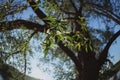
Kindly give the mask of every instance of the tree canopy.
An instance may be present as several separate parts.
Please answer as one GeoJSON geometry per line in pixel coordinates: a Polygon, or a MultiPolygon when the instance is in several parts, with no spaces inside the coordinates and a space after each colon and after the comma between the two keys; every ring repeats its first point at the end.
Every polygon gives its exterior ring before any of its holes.
{"type": "MultiPolygon", "coordinates": [[[[108,79],[118,72],[120,69],[118,66],[120,65],[118,61],[117,66],[115,68],[113,64],[112,64],[109,58],[109,49],[115,41],[120,35],[120,29],[118,28],[120,25],[120,1],[118,0],[7,0],[3,1],[0,1],[0,37],[1,35],[0,42],[0,53],[1,51],[0,59],[0,63],[5,63],[14,65],[19,67],[25,74],[27,69],[29,69],[28,65],[29,63],[29,57],[35,54],[33,48],[35,45],[31,44],[33,39],[34,41],[39,40],[41,43],[41,47],[43,51],[45,58],[49,58],[46,56],[51,56],[51,55],[67,64],[66,70],[68,69],[68,71],[60,70],[57,69],[58,68],[65,67],[63,66],[56,66],[56,72],[55,74],[64,76],[63,77],[58,77],[58,79],[73,80],[101,80],[108,79]],[[31,8],[35,14],[36,15],[31,15],[29,19],[22,18],[21,15],[25,16],[23,11],[28,10],[26,9],[31,8]],[[104,74],[106,75],[104,78],[104,74]],[[69,77],[65,77],[65,75],[67,76],[69,77]]],[[[38,51],[40,49],[41,51],[40,47],[38,47],[38,51]]]]}

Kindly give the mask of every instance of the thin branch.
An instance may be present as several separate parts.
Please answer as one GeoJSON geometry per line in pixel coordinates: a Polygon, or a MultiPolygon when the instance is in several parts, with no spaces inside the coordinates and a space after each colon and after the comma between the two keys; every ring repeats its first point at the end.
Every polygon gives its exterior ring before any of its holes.
{"type": "Polygon", "coordinates": [[[110,11],[107,7],[106,9],[105,7],[98,4],[91,3],[87,3],[90,4],[97,8],[97,9],[101,9],[103,12],[103,10],[109,13],[119,19],[120,19],[120,16],[116,15],[114,12],[113,13],[111,9],[110,11]]]}
{"type": "Polygon", "coordinates": [[[59,8],[63,13],[72,15],[76,15],[76,13],[67,11],[63,9],[61,7],[59,8]]]}
{"type": "Polygon", "coordinates": [[[70,0],[70,1],[76,12],[78,12],[77,7],[76,7],[74,2],[72,1],[74,0],[70,0]]]}
{"type": "Polygon", "coordinates": [[[79,0],[80,4],[79,11],[78,12],[78,16],[81,16],[82,18],[82,14],[83,4],[83,0],[79,0]]]}
{"type": "Polygon", "coordinates": [[[85,3],[94,7],[94,8],[96,8],[96,9],[94,9],[94,11],[95,13],[100,14],[106,17],[111,19],[116,22],[117,24],[120,24],[120,16],[119,16],[113,12],[104,7],[105,7],[98,4],[94,4],[94,3],[85,3]],[[97,10],[96,10],[97,9],[97,10]]]}
{"type": "Polygon", "coordinates": [[[106,60],[108,55],[108,51],[110,47],[112,44],[116,39],[117,38],[120,36],[120,30],[116,33],[115,33],[106,45],[104,49],[101,53],[99,57],[98,64],[99,68],[100,67],[104,64],[106,60]]]}
{"type": "Polygon", "coordinates": [[[28,38],[28,43],[34,35],[39,31],[37,30],[35,30],[28,38]]]}
{"type": "Polygon", "coordinates": [[[26,80],[26,76],[27,66],[27,55],[28,54],[24,53],[24,80],[26,80]]]}
{"type": "Polygon", "coordinates": [[[93,11],[96,13],[104,16],[110,19],[111,19],[118,24],[120,24],[120,20],[117,19],[112,16],[112,15],[104,13],[105,12],[93,11]]]}
{"type": "Polygon", "coordinates": [[[110,70],[105,71],[101,76],[102,76],[109,79],[110,78],[116,74],[120,71],[120,61],[119,61],[114,65],[112,66],[110,70]]]}
{"type": "Polygon", "coordinates": [[[22,51],[18,51],[10,53],[5,52],[1,51],[0,53],[3,54],[5,54],[5,56],[3,56],[4,61],[5,61],[12,55],[14,55],[20,53],[22,51]]]}
{"type": "Polygon", "coordinates": [[[106,17],[110,19],[111,19],[118,24],[120,24],[120,20],[118,15],[114,14],[112,11],[108,10],[107,9],[103,7],[103,8],[98,7],[100,6],[94,6],[97,8],[93,9],[94,12],[98,14],[106,17]]]}

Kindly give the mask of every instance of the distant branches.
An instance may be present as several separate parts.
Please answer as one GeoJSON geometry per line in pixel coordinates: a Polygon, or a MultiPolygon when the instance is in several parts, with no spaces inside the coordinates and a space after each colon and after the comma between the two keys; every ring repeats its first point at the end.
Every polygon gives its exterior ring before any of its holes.
{"type": "Polygon", "coordinates": [[[5,61],[6,61],[10,56],[15,55],[21,52],[22,51],[16,51],[11,53],[5,52],[0,51],[2,52],[0,52],[2,55],[6,55],[1,58],[5,61]]]}
{"type": "Polygon", "coordinates": [[[120,16],[116,14],[112,11],[112,9],[107,8],[104,6],[99,5],[101,4],[91,3],[87,2],[89,3],[87,3],[86,1],[86,5],[88,5],[92,6],[93,13],[94,11],[96,14],[104,16],[110,19],[111,19],[118,24],[120,24],[120,16]]]}

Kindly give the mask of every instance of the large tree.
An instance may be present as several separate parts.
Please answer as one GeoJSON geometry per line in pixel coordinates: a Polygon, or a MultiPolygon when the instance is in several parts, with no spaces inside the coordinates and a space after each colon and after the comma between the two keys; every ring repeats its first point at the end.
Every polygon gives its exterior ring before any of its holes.
{"type": "MultiPolygon", "coordinates": [[[[71,59],[75,66],[76,70],[76,80],[96,80],[98,79],[100,74],[107,74],[108,72],[105,73],[101,71],[101,70],[106,62],[109,61],[108,58],[109,53],[108,51],[112,44],[120,34],[120,30],[113,32],[112,28],[114,27],[111,25],[117,25],[119,28],[120,20],[120,12],[119,5],[120,1],[116,0],[43,0],[39,1],[29,0],[26,1],[27,6],[26,6],[24,2],[18,5],[16,0],[8,0],[8,3],[4,3],[2,7],[1,5],[0,11],[4,11],[0,13],[2,16],[0,18],[1,20],[0,25],[0,29],[1,33],[8,31],[13,31],[17,29],[27,30],[31,31],[32,29],[33,33],[29,35],[28,39],[24,44],[26,47],[26,42],[29,42],[32,37],[39,32],[45,33],[45,40],[43,44],[43,47],[45,55],[46,56],[49,51],[53,45],[53,44],[57,44],[57,45],[54,49],[58,48],[58,47],[71,59]],[[33,11],[39,19],[35,21],[26,20],[20,19],[16,19],[12,20],[11,21],[10,16],[19,12],[26,9],[25,8],[30,6],[33,10],[33,11]],[[104,29],[103,30],[96,28],[92,27],[95,25],[98,26],[96,22],[91,26],[92,25],[88,25],[96,18],[100,20],[101,20],[101,25],[104,29]],[[45,22],[42,25],[38,20],[45,22]]],[[[16,54],[22,52],[23,52],[27,49],[26,48],[22,46],[22,49],[21,47],[19,48],[17,47],[19,51],[12,54],[16,54]]],[[[115,73],[120,69],[118,68],[117,67],[117,71],[112,71],[115,73]]],[[[1,51],[2,53],[6,53],[2,50],[1,51]]],[[[24,36],[23,40],[27,38],[24,36]]],[[[24,58],[26,56],[25,52],[24,54],[24,58]]],[[[10,56],[9,54],[7,58],[10,56]]],[[[2,4],[1,1],[0,4],[2,4]]],[[[16,37],[15,40],[17,39],[16,37]]],[[[112,75],[107,75],[110,76],[112,75]]]]}

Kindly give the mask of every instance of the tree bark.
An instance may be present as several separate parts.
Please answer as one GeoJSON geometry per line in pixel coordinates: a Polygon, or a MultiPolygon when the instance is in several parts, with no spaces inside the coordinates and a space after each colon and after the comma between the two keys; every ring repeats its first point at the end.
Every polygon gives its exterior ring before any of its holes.
{"type": "Polygon", "coordinates": [[[94,55],[90,55],[95,53],[91,52],[86,52],[88,53],[84,54],[83,59],[84,57],[83,62],[84,60],[83,67],[83,68],[80,74],[81,74],[80,79],[78,80],[98,80],[99,72],[100,68],[99,70],[97,60],[94,55]]]}

